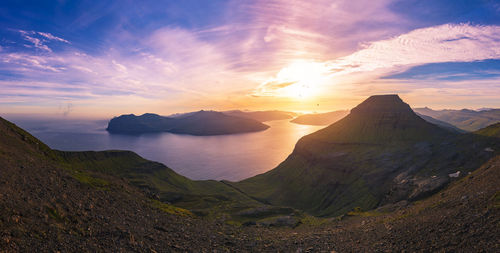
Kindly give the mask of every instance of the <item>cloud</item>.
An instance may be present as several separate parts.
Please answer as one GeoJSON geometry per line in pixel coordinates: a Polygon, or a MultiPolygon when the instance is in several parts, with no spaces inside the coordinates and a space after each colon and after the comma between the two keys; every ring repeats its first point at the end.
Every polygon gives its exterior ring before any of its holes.
{"type": "Polygon", "coordinates": [[[52,35],[51,33],[38,32],[36,33],[50,40],[53,40],[66,43],[68,44],[72,44],[70,42],[62,38],[52,35]]]}
{"type": "MultiPolygon", "coordinates": [[[[35,48],[37,48],[47,52],[52,52],[52,49],[48,47],[45,43],[49,40],[67,43],[67,44],[71,44],[70,42],[62,38],[55,36],[50,33],[32,31],[28,31],[20,30],[18,31],[25,40],[31,42],[35,48]],[[40,38],[38,38],[34,36],[38,36],[40,38]]],[[[31,45],[24,45],[27,47],[31,47],[31,45]]]]}
{"type": "MultiPolygon", "coordinates": [[[[52,52],[52,51],[47,45],[43,44],[43,43],[40,39],[32,37],[28,35],[23,35],[24,39],[30,42],[37,48],[48,52],[52,52]]],[[[25,45],[29,47],[31,46],[25,45]]]]}
{"type": "Polygon", "coordinates": [[[403,66],[442,62],[462,62],[500,58],[500,26],[476,26],[468,24],[447,24],[439,26],[419,29],[398,36],[390,39],[378,41],[368,44],[365,48],[345,57],[327,63],[334,68],[343,70],[334,73],[337,75],[363,71],[370,71],[387,68],[393,68],[403,66]]]}
{"type": "MultiPolygon", "coordinates": [[[[364,48],[346,56],[322,63],[330,70],[328,75],[332,81],[329,83],[339,83],[333,81],[347,76],[364,75],[368,78],[378,78],[389,73],[399,72],[413,66],[431,63],[450,62],[466,62],[500,58],[500,26],[482,26],[467,24],[447,24],[438,26],[418,29],[388,39],[367,43],[364,48]]],[[[274,82],[267,84],[267,81],[262,83],[256,91],[258,95],[262,89],[268,95],[279,95],[281,87],[274,82]]]]}
{"type": "MultiPolygon", "coordinates": [[[[41,93],[52,95],[54,100],[94,100],[104,97],[111,99],[115,97],[132,96],[145,98],[153,101],[170,100],[188,95],[193,99],[229,92],[233,90],[227,80],[237,81],[242,79],[229,70],[229,65],[220,49],[199,39],[196,34],[183,29],[175,28],[163,28],[154,32],[140,41],[139,47],[135,50],[128,48],[109,48],[105,53],[96,55],[89,55],[75,48],[68,48],[64,51],[44,53],[42,54],[36,51],[0,51],[0,79],[5,80],[0,86],[11,88],[2,90],[2,97],[15,97],[29,101],[31,97],[37,97],[37,101],[41,99],[49,99],[45,96],[40,96],[41,93]],[[19,85],[28,83],[32,85],[19,85]]],[[[25,32],[20,32],[28,37],[37,32],[25,32]]]]}

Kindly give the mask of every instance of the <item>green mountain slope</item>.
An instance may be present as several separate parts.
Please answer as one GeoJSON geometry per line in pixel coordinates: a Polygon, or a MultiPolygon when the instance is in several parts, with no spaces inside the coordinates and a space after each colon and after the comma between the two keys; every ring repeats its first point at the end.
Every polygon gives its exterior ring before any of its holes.
{"type": "Polygon", "coordinates": [[[479,135],[493,137],[500,138],[500,122],[486,127],[482,129],[475,131],[474,133],[479,135]]]}
{"type": "Polygon", "coordinates": [[[492,152],[483,151],[485,147],[500,145],[495,140],[471,134],[461,134],[443,129],[420,118],[396,95],[371,96],[352,110],[350,114],[341,120],[323,129],[300,139],[291,155],[276,168],[266,173],[232,184],[237,188],[263,202],[280,205],[286,205],[303,210],[315,215],[337,215],[345,213],[356,207],[366,210],[385,204],[407,199],[418,199],[439,190],[450,181],[448,174],[458,171],[465,173],[476,168],[492,156],[492,152]]]}
{"type": "Polygon", "coordinates": [[[231,187],[221,182],[212,180],[196,181],[191,180],[174,172],[174,171],[160,163],[149,161],[130,151],[107,151],[95,152],[91,151],[83,152],[66,152],[58,151],[57,154],[62,158],[62,163],[72,170],[98,172],[121,177],[131,184],[138,187],[147,192],[150,197],[166,203],[170,203],[180,207],[186,208],[194,212],[204,215],[208,214],[212,211],[225,212],[239,211],[243,208],[262,206],[262,204],[250,198],[231,187]]]}

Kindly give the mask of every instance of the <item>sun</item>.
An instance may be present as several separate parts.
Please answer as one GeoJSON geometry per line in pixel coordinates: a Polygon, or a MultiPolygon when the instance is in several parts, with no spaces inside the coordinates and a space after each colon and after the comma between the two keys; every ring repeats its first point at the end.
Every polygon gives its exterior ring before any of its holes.
{"type": "Polygon", "coordinates": [[[301,99],[305,99],[313,97],[317,95],[321,92],[321,87],[325,81],[329,69],[322,63],[310,61],[296,61],[281,69],[274,80],[277,83],[285,84],[284,86],[276,91],[277,95],[301,99]]]}

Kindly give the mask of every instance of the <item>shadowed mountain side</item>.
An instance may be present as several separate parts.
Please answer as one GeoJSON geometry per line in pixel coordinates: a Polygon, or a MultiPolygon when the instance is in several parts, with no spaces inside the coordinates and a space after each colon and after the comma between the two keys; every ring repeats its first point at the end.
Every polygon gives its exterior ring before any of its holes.
{"type": "Polygon", "coordinates": [[[292,112],[291,112],[272,110],[274,111],[247,111],[233,110],[231,111],[224,111],[223,113],[227,115],[232,116],[252,119],[257,121],[262,122],[277,120],[291,119],[292,118],[297,114],[292,112]]]}
{"type": "Polygon", "coordinates": [[[482,128],[495,123],[500,122],[500,109],[492,109],[477,111],[465,109],[459,110],[433,110],[429,108],[425,107],[426,108],[414,108],[415,112],[421,114],[426,115],[438,120],[446,122],[466,131],[475,131],[482,128]]]}
{"type": "Polygon", "coordinates": [[[168,132],[182,134],[201,135],[199,136],[212,135],[219,135],[252,132],[265,130],[270,127],[252,119],[229,116],[220,112],[210,111],[201,111],[197,112],[172,117],[165,117],[154,114],[144,114],[140,116],[130,115],[124,115],[111,119],[106,130],[111,133],[130,134],[138,134],[156,132],[168,132]]]}
{"type": "Polygon", "coordinates": [[[366,210],[385,204],[405,200],[415,200],[429,195],[445,186],[450,180],[448,174],[458,171],[465,173],[476,168],[495,154],[485,151],[485,147],[496,147],[500,144],[496,140],[472,134],[461,134],[443,129],[420,118],[396,95],[381,95],[370,97],[352,110],[350,114],[341,120],[321,130],[300,139],[291,155],[276,168],[268,172],[233,184],[237,188],[259,200],[273,204],[286,205],[303,210],[315,215],[327,216],[344,214],[356,207],[366,210]]]}
{"type": "Polygon", "coordinates": [[[350,113],[349,112],[348,110],[343,110],[341,111],[334,111],[325,113],[307,114],[301,115],[297,117],[291,121],[293,123],[307,125],[329,125],[341,119],[350,113]]]}
{"type": "Polygon", "coordinates": [[[208,215],[210,211],[231,212],[234,205],[238,208],[245,207],[252,207],[261,206],[262,204],[250,198],[231,187],[221,182],[213,180],[194,181],[178,174],[163,164],[146,160],[131,151],[104,151],[96,152],[92,151],[82,152],[67,152],[57,151],[58,155],[63,159],[63,163],[74,170],[93,171],[118,176],[125,179],[131,184],[138,187],[144,191],[152,198],[181,207],[186,208],[200,215],[208,215]]]}

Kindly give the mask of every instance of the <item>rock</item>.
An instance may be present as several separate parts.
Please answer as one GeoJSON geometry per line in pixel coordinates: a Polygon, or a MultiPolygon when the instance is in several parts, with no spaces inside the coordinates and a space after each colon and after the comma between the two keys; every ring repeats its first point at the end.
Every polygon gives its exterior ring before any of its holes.
{"type": "Polygon", "coordinates": [[[275,217],[266,219],[260,221],[259,220],[257,224],[268,227],[286,227],[284,226],[291,227],[296,227],[300,222],[296,217],[288,216],[277,216],[279,217],[275,217]]]}

